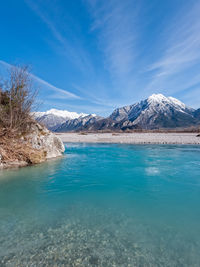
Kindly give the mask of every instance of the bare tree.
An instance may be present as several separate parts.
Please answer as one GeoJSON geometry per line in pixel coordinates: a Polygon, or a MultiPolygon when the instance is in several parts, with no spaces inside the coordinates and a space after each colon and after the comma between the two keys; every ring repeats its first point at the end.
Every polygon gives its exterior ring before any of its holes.
{"type": "Polygon", "coordinates": [[[27,66],[23,67],[17,67],[15,66],[9,70],[9,74],[7,79],[3,81],[0,87],[0,126],[8,130],[17,132],[22,131],[27,131],[32,120],[31,113],[32,108],[35,101],[36,94],[36,90],[33,89],[31,76],[29,70],[27,66]]]}

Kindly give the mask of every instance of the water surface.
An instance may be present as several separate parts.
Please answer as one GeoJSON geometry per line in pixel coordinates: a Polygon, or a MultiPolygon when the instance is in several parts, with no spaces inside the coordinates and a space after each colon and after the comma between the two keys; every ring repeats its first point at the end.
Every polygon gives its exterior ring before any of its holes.
{"type": "Polygon", "coordinates": [[[200,266],[200,146],[146,145],[84,144],[66,144],[66,153],[64,158],[55,160],[36,166],[0,172],[0,266],[143,266],[200,266]]]}

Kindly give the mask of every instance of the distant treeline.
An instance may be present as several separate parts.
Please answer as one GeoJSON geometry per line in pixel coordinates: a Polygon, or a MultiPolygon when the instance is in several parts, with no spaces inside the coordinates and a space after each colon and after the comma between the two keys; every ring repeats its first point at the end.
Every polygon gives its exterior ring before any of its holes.
{"type": "MultiPolygon", "coordinates": [[[[106,130],[88,131],[87,130],[83,131],[75,131],[73,132],[79,133],[83,135],[84,135],[88,133],[111,133],[115,134],[120,133],[200,133],[200,126],[198,127],[181,128],[165,129],[154,129],[150,130],[142,129],[127,129],[123,131],[121,130],[117,130],[115,131],[107,129],[106,130]]],[[[57,134],[59,134],[58,132],[57,134]]]]}

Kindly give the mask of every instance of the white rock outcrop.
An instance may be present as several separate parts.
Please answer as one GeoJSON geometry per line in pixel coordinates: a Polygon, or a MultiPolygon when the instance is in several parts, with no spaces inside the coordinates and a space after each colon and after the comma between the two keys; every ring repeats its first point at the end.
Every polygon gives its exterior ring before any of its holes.
{"type": "Polygon", "coordinates": [[[62,155],[64,153],[65,149],[63,142],[62,143],[61,139],[51,132],[44,127],[39,124],[36,124],[32,126],[31,132],[32,133],[27,136],[26,137],[33,148],[41,150],[42,148],[46,153],[46,158],[48,159],[58,157],[62,155]]]}
{"type": "Polygon", "coordinates": [[[64,145],[60,138],[48,130],[43,126],[37,123],[32,123],[29,130],[29,134],[21,133],[21,137],[17,136],[15,137],[11,136],[6,136],[2,138],[0,148],[0,169],[6,168],[21,167],[41,163],[49,159],[61,156],[64,153],[65,149],[64,145]]]}

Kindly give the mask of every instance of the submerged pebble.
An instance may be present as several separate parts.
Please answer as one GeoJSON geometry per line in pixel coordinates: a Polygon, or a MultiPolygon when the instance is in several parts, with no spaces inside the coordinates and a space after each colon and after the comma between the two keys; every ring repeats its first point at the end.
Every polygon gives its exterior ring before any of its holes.
{"type": "Polygon", "coordinates": [[[199,147],[164,146],[93,145],[82,144],[75,146],[68,144],[67,149],[68,156],[56,161],[21,170],[5,172],[4,177],[0,181],[0,266],[11,267],[66,266],[72,267],[76,266],[83,267],[91,266],[106,267],[191,267],[200,267],[200,242],[199,227],[200,215],[199,210],[200,198],[199,175],[200,171],[199,158],[199,147]]]}

